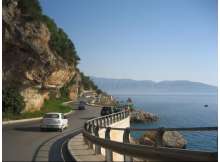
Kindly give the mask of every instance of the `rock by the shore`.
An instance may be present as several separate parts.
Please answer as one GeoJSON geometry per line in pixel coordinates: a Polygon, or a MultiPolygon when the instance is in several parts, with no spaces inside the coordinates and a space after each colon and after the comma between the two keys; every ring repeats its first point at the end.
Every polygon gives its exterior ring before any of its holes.
{"type": "Polygon", "coordinates": [[[130,136],[129,138],[129,142],[132,144],[139,144],[139,140],[134,138],[130,136]]]}
{"type": "Polygon", "coordinates": [[[151,113],[142,111],[135,111],[131,114],[131,118],[130,121],[133,122],[153,122],[158,120],[159,118],[159,117],[151,113]]]}
{"type": "Polygon", "coordinates": [[[163,135],[162,139],[163,143],[163,145],[167,147],[178,148],[186,148],[187,140],[185,139],[184,138],[178,131],[166,131],[163,135]]]}
{"type": "MultiPolygon", "coordinates": [[[[186,148],[187,141],[179,132],[175,131],[165,131],[162,137],[162,146],[166,147],[175,148],[186,148]]],[[[157,133],[156,131],[146,131],[138,140],[138,144],[148,145],[151,146],[155,145],[156,141],[157,133]]]]}
{"type": "Polygon", "coordinates": [[[155,145],[156,138],[157,132],[155,131],[146,131],[139,139],[139,141],[138,139],[139,144],[148,145],[152,146],[155,145]]]}
{"type": "Polygon", "coordinates": [[[155,141],[152,140],[146,136],[142,137],[139,139],[139,144],[152,146],[155,145],[155,141]]]}

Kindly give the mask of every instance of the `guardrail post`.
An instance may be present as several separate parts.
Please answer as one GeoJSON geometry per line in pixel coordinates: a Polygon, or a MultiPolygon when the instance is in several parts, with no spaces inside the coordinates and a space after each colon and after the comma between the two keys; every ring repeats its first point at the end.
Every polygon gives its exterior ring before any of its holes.
{"type": "Polygon", "coordinates": [[[96,126],[99,126],[99,119],[96,119],[96,126]]]}
{"type": "MultiPolygon", "coordinates": [[[[127,127],[124,131],[123,138],[123,143],[124,143],[127,144],[125,143],[130,143],[129,137],[130,131],[129,127],[128,129],[127,127]]],[[[133,158],[132,157],[125,154],[124,157],[124,161],[127,162],[133,162],[133,158]]]]}
{"type": "MultiPolygon", "coordinates": [[[[87,144],[88,146],[89,143],[87,139],[83,136],[83,139],[86,145],[87,144]]],[[[87,132],[88,130],[87,126],[88,128],[88,123],[86,123],[84,124],[84,128],[87,132]]]]}
{"type": "MultiPolygon", "coordinates": [[[[105,158],[106,162],[112,162],[113,161],[113,157],[112,150],[105,148],[105,158]]],[[[110,140],[110,132],[111,128],[109,126],[107,129],[106,127],[105,138],[106,140],[110,140]]]]}
{"type": "Polygon", "coordinates": [[[157,132],[156,139],[155,147],[159,147],[163,145],[162,143],[162,139],[164,132],[165,132],[163,127],[159,128],[157,132]]]}
{"type": "Polygon", "coordinates": [[[129,117],[129,112],[127,111],[125,111],[126,118],[128,115],[129,117]]]}
{"type": "Polygon", "coordinates": [[[97,126],[100,126],[100,119],[97,119],[96,122],[97,122],[97,126]]]}
{"type": "MultiPolygon", "coordinates": [[[[88,132],[91,134],[92,134],[92,126],[93,128],[92,124],[89,124],[88,132]]],[[[88,141],[87,141],[89,148],[93,149],[93,145],[92,142],[88,141]]]]}
{"type": "Polygon", "coordinates": [[[92,120],[92,125],[95,126],[95,120],[92,120]]]}
{"type": "Polygon", "coordinates": [[[109,123],[109,116],[106,117],[107,122],[107,126],[111,125],[109,123]]]}
{"type": "Polygon", "coordinates": [[[102,119],[98,119],[99,121],[99,127],[102,127],[102,119]]]}
{"type": "Polygon", "coordinates": [[[113,123],[112,116],[113,118],[112,114],[109,118],[110,120],[110,124],[112,124],[113,123]]]}
{"type": "Polygon", "coordinates": [[[104,118],[100,118],[100,126],[103,127],[104,126],[103,119],[104,118]]]}
{"type": "Polygon", "coordinates": [[[104,124],[103,122],[104,127],[106,127],[106,118],[104,116],[103,120],[104,124]]]}
{"type": "MultiPolygon", "coordinates": [[[[102,146],[95,144],[95,152],[96,156],[97,154],[101,154],[101,147],[102,146]]],[[[94,133],[97,138],[99,138],[99,126],[95,126],[97,127],[94,127],[94,133]]]]}

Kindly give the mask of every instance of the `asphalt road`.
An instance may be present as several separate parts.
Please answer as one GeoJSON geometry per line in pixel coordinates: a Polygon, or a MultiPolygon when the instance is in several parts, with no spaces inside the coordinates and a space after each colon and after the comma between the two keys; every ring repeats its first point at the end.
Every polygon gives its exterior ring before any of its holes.
{"type": "MultiPolygon", "coordinates": [[[[37,150],[42,143],[55,136],[69,131],[75,129],[82,127],[85,121],[94,117],[99,116],[100,112],[100,108],[96,107],[87,106],[85,110],[73,110],[76,111],[68,116],[69,122],[69,127],[64,132],[52,131],[41,132],[39,127],[40,123],[40,121],[29,122],[25,122],[17,124],[13,124],[5,125],[2,126],[2,160],[5,161],[32,161],[35,154],[37,150]]],[[[76,107],[76,104],[75,106],[72,107],[76,107]]]]}

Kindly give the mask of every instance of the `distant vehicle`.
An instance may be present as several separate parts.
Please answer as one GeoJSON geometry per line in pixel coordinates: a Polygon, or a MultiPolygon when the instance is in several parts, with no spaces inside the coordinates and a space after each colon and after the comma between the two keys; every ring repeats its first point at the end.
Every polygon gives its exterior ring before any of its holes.
{"type": "Polygon", "coordinates": [[[110,107],[102,107],[101,112],[101,116],[109,115],[113,113],[113,109],[110,107]]]}
{"type": "Polygon", "coordinates": [[[120,108],[114,107],[113,109],[113,113],[116,113],[122,111],[122,109],[120,108]]]}
{"type": "Polygon", "coordinates": [[[204,107],[208,107],[207,103],[206,105],[205,103],[204,107]]]}
{"type": "Polygon", "coordinates": [[[65,127],[66,129],[68,126],[68,119],[65,118],[63,114],[63,113],[52,112],[50,113],[46,113],[44,116],[41,124],[40,127],[42,131],[48,129],[57,129],[61,131],[63,131],[65,127]]]}
{"type": "Polygon", "coordinates": [[[87,104],[83,101],[80,101],[78,108],[78,110],[85,110],[85,105],[87,104]]]}

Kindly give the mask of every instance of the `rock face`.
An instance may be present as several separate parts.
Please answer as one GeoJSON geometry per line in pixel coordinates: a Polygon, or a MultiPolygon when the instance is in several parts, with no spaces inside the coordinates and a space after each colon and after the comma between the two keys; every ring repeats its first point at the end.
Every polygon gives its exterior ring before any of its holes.
{"type": "Polygon", "coordinates": [[[44,102],[44,100],[49,98],[49,93],[47,91],[43,92],[41,92],[37,89],[30,88],[26,88],[21,91],[21,95],[26,97],[24,99],[24,100],[26,104],[26,108],[25,111],[30,111],[28,112],[36,111],[36,108],[39,108],[43,106],[44,102]]]}
{"type": "Polygon", "coordinates": [[[142,111],[136,111],[132,112],[132,113],[130,121],[133,122],[153,122],[159,120],[159,117],[151,113],[142,111]]]}
{"type": "Polygon", "coordinates": [[[81,87],[80,87],[81,77],[80,79],[80,75],[77,71],[74,79],[75,80],[75,84],[72,84],[69,88],[69,98],[72,100],[76,100],[78,96],[79,94],[80,96],[80,88],[83,88],[81,87]]]}
{"type": "MultiPolygon", "coordinates": [[[[51,35],[46,25],[38,21],[25,21],[25,15],[22,14],[18,7],[18,0],[10,0],[7,5],[3,7],[2,11],[3,33],[3,62],[3,86],[5,87],[9,86],[13,84],[19,85],[20,91],[26,103],[26,111],[32,111],[39,110],[44,102],[44,99],[47,99],[50,94],[51,89],[57,90],[74,77],[77,73],[76,68],[73,64],[69,64],[54,51],[49,47],[49,42],[51,35]]],[[[71,88],[70,98],[74,99],[77,95],[78,91],[78,85],[76,85],[71,88]]]]}
{"type": "MultiPolygon", "coordinates": [[[[187,141],[179,132],[175,131],[166,131],[163,133],[162,140],[162,146],[166,147],[175,148],[186,148],[187,142],[187,141]]],[[[147,131],[138,139],[138,143],[141,144],[145,145],[154,146],[156,144],[157,132],[158,131],[147,131]]]]}

